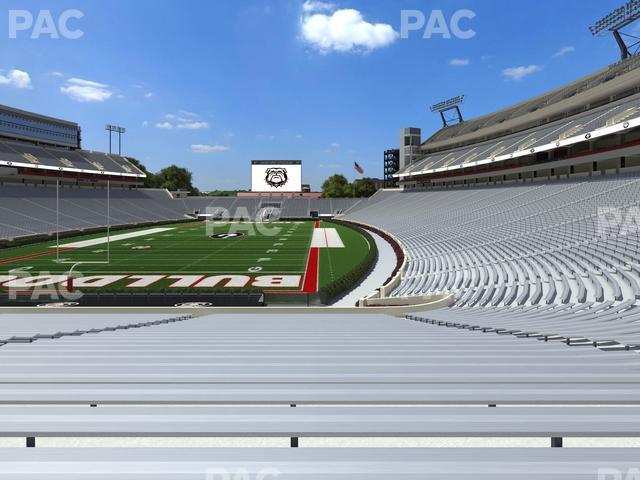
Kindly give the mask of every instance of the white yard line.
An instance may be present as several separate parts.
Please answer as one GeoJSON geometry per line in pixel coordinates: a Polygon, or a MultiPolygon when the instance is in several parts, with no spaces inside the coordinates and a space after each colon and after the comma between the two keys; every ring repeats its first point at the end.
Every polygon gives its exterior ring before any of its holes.
{"type": "MultiPolygon", "coordinates": [[[[172,228],[157,228],[133,232],[123,234],[113,235],[109,237],[103,237],[87,240],[65,244],[60,245],[60,247],[69,248],[80,248],[104,244],[111,242],[146,236],[172,230],[175,228],[171,227],[172,228]]],[[[52,248],[56,248],[56,245],[49,247],[52,248]]]]}
{"type": "Polygon", "coordinates": [[[322,248],[344,248],[344,245],[339,234],[335,228],[316,228],[313,232],[313,236],[312,240],[311,247],[322,248]]]}

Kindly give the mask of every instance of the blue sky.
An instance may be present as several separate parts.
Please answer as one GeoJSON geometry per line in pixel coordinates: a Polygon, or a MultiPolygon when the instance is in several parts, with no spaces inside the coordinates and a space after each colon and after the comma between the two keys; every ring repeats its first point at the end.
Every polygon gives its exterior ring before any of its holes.
{"type": "Polygon", "coordinates": [[[88,149],[107,150],[106,122],[125,126],[124,153],[139,158],[152,172],[173,163],[190,168],[200,189],[249,188],[251,159],[303,159],[303,180],[317,190],[325,177],[338,172],[354,178],[353,161],[357,161],[369,176],[382,177],[382,150],[397,147],[400,127],[417,126],[426,137],[439,128],[439,119],[428,111],[429,104],[463,93],[467,96],[463,112],[468,119],[539,94],[617,61],[618,53],[613,38],[593,38],[586,27],[623,2],[596,0],[533,1],[473,0],[406,1],[340,0],[330,3],[296,1],[126,0],[97,1],[59,0],[46,2],[5,0],[0,11],[0,103],[78,122],[83,127],[83,146],[88,149]],[[424,40],[421,30],[400,39],[401,9],[418,9],[427,17],[438,8],[447,20],[459,9],[473,10],[475,18],[462,20],[461,27],[477,32],[472,39],[443,39],[440,34],[424,40]],[[16,38],[9,38],[9,10],[28,10],[36,19],[42,10],[49,10],[56,21],[68,8],[82,11],[83,18],[69,20],[69,27],[85,32],[81,39],[54,39],[43,33],[36,39],[29,38],[34,30],[16,31],[16,38]]]}

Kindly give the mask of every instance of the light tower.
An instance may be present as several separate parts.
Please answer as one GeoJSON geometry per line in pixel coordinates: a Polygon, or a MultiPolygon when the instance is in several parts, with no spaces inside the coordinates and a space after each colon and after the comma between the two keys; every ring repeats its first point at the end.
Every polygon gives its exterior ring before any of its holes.
{"type": "Polygon", "coordinates": [[[621,52],[621,59],[623,60],[637,53],[640,46],[640,37],[621,30],[640,18],[640,0],[630,0],[624,5],[614,10],[599,20],[592,26],[589,29],[593,36],[601,36],[611,32],[621,52]]]}
{"type": "Polygon", "coordinates": [[[118,153],[121,157],[122,153],[121,146],[122,146],[121,139],[122,135],[126,132],[125,128],[118,126],[109,124],[104,128],[108,131],[109,139],[109,153],[112,154],[112,133],[114,132],[118,134],[118,153]]]}
{"type": "Polygon", "coordinates": [[[430,107],[431,112],[438,112],[440,115],[443,123],[443,127],[446,127],[464,122],[460,109],[460,105],[464,104],[464,95],[460,95],[435,104],[430,107]]]}

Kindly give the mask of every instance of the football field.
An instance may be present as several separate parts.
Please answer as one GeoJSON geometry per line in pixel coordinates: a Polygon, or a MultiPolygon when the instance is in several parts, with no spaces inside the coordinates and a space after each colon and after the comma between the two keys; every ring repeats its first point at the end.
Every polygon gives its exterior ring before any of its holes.
{"type": "Polygon", "coordinates": [[[63,239],[57,245],[55,240],[44,243],[0,250],[0,284],[4,290],[46,288],[56,285],[64,285],[73,266],[73,287],[103,292],[220,291],[295,291],[311,293],[345,273],[363,259],[370,247],[368,240],[356,230],[340,225],[317,221],[292,221],[271,223],[197,222],[124,230],[63,239]]]}

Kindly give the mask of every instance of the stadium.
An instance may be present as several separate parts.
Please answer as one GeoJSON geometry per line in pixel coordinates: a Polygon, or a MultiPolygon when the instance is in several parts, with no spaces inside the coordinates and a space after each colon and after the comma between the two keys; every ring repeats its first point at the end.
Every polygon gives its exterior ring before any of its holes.
{"type": "Polygon", "coordinates": [[[372,195],[356,196],[357,180],[340,195],[315,192],[303,182],[313,167],[304,159],[250,159],[241,168],[249,188],[230,195],[199,195],[179,188],[149,187],[150,172],[136,159],[121,152],[125,128],[108,123],[109,151],[85,149],[87,131],[77,122],[8,106],[0,107],[0,478],[122,479],[377,478],[632,479],[640,472],[640,62],[622,31],[640,18],[640,4],[633,0],[596,23],[591,33],[612,35],[622,59],[532,98],[465,120],[463,110],[473,99],[461,95],[432,105],[431,110],[443,124],[424,140],[422,128],[397,126],[399,146],[381,151],[377,164],[385,178],[372,195]],[[118,135],[118,153],[113,153],[112,134],[118,135]]]}

